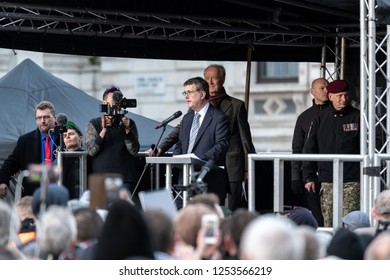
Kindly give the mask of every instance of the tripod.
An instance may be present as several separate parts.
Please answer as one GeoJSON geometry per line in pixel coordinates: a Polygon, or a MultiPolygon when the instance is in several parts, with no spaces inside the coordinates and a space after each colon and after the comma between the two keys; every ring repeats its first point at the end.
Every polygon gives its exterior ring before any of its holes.
{"type": "MultiPolygon", "coordinates": [[[[155,188],[154,187],[154,164],[150,163],[145,163],[144,168],[138,181],[135,187],[131,196],[132,199],[134,195],[135,194],[144,175],[148,167],[150,167],[150,171],[151,189],[155,188]]],[[[157,144],[152,144],[151,146],[152,152],[152,156],[155,156],[157,151],[157,148],[166,129],[166,125],[164,125],[160,136],[157,142],[157,144]]]]}

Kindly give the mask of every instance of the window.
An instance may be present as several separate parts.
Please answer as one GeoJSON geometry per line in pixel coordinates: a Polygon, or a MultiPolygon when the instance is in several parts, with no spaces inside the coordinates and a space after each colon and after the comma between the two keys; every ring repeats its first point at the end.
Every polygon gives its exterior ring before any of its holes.
{"type": "Polygon", "coordinates": [[[258,65],[258,71],[257,82],[260,83],[283,82],[298,82],[298,72],[299,66],[298,62],[259,62],[258,65]]]}

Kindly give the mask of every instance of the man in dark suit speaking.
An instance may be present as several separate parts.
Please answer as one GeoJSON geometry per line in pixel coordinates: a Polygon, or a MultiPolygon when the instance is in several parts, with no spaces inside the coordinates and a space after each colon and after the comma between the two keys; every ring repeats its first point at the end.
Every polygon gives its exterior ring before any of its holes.
{"type": "MultiPolygon", "coordinates": [[[[209,86],[206,80],[200,77],[196,77],[188,80],[183,84],[184,88],[183,95],[190,110],[183,118],[181,122],[181,126],[179,136],[179,140],[176,144],[173,155],[188,154],[193,153],[199,158],[206,161],[213,160],[216,165],[221,166],[225,166],[226,153],[229,147],[230,137],[229,121],[227,116],[220,110],[210,105],[209,100],[210,96],[209,91],[209,86]]],[[[205,178],[208,185],[208,191],[215,193],[219,196],[221,204],[224,201],[228,188],[227,179],[219,176],[218,180],[209,181],[205,178]]],[[[226,170],[222,171],[226,176],[226,170]]]]}
{"type": "MultiPolygon", "coordinates": [[[[219,109],[227,115],[229,120],[230,136],[230,142],[228,150],[226,154],[226,168],[230,185],[231,194],[228,195],[228,202],[227,206],[233,211],[239,208],[247,207],[243,192],[242,183],[247,181],[248,177],[247,170],[248,154],[252,153],[256,153],[253,143],[249,124],[244,102],[227,94],[224,87],[226,76],[226,69],[221,65],[215,64],[211,64],[204,69],[204,79],[209,83],[210,104],[219,109]]],[[[148,152],[149,156],[161,156],[174,145],[178,141],[178,137],[180,130],[180,124],[178,124],[157,148],[156,155],[151,148],[148,152]]]]}

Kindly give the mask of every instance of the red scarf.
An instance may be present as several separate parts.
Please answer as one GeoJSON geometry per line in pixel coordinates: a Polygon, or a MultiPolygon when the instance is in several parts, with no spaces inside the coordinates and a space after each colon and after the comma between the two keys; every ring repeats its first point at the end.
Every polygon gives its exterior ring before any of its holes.
{"type": "Polygon", "coordinates": [[[226,92],[224,88],[223,87],[221,91],[216,93],[214,96],[210,96],[209,101],[214,107],[217,107],[217,104],[226,96],[226,92]]]}

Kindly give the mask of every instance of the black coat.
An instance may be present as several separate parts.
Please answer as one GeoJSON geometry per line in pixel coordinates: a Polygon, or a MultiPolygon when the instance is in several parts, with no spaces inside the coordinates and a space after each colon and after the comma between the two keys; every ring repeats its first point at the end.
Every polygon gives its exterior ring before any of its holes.
{"type": "MultiPolygon", "coordinates": [[[[329,106],[329,102],[325,102],[324,104],[318,104],[320,105],[315,104],[313,98],[313,105],[300,114],[297,119],[294,130],[293,138],[292,143],[292,154],[301,154],[303,149],[310,126],[315,116],[316,116],[322,111],[329,106]]],[[[291,181],[302,181],[302,161],[291,161],[291,181]]]]}
{"type": "MultiPolygon", "coordinates": [[[[4,183],[9,186],[10,177],[22,170],[27,170],[29,165],[33,163],[36,164],[42,164],[41,140],[39,128],[20,136],[14,149],[12,152],[4,162],[0,169],[0,183],[4,183]]],[[[34,183],[28,182],[27,177],[23,181],[23,186],[24,188],[22,194],[24,196],[28,195],[32,195],[35,189],[39,187],[39,183],[34,183]]],[[[58,136],[54,138],[54,142],[57,146],[59,143],[59,138],[58,136]]],[[[52,153],[52,161],[56,160],[55,159],[54,153],[52,153]]]]}
{"type": "MultiPolygon", "coordinates": [[[[341,111],[335,111],[332,105],[315,117],[311,126],[303,151],[304,153],[325,154],[360,154],[360,111],[350,106],[341,111]]],[[[360,180],[360,162],[344,162],[344,182],[356,181],[360,180]]],[[[320,182],[333,182],[333,162],[321,161],[318,164],[318,178],[320,182]]],[[[303,176],[304,182],[313,181],[317,168],[315,162],[304,161],[303,164],[303,176]]]]}

